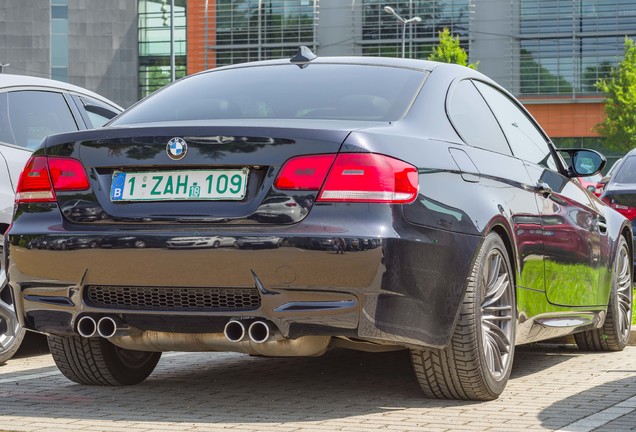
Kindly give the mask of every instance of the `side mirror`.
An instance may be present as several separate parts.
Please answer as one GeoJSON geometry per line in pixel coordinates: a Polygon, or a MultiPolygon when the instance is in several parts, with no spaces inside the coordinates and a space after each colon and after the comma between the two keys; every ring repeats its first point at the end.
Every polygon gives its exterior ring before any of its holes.
{"type": "Polygon", "coordinates": [[[603,155],[596,151],[588,149],[558,149],[558,151],[565,153],[569,155],[570,165],[568,168],[568,177],[584,177],[593,175],[601,171],[606,163],[606,159],[603,155]]]}

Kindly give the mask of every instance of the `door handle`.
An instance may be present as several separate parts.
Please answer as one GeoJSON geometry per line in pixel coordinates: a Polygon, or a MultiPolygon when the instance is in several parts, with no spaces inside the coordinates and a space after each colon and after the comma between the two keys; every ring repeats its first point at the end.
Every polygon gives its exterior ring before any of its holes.
{"type": "Polygon", "coordinates": [[[539,181],[536,186],[537,192],[541,194],[545,197],[546,197],[552,194],[553,192],[552,188],[547,184],[542,181],[539,181]]]}

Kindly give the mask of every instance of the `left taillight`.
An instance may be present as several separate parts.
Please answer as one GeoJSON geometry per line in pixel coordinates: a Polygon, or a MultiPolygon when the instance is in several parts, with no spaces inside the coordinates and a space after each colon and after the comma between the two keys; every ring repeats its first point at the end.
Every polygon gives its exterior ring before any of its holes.
{"type": "Polygon", "coordinates": [[[76,191],[87,190],[89,187],[89,182],[84,168],[80,161],[71,158],[39,156],[32,156],[27,163],[21,174],[16,190],[16,203],[41,202],[52,202],[56,201],[55,191],[76,191]]]}
{"type": "Polygon", "coordinates": [[[636,220],[636,206],[634,206],[634,195],[618,195],[614,196],[606,196],[601,199],[612,208],[620,213],[631,221],[636,220]]]}

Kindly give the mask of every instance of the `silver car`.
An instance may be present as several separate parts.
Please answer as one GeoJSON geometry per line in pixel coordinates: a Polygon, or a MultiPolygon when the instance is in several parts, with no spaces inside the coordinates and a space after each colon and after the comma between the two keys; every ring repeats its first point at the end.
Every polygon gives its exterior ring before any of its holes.
{"type": "MultiPolygon", "coordinates": [[[[14,205],[15,188],[22,170],[32,153],[46,136],[58,133],[95,128],[101,126],[122,111],[122,108],[105,98],[80,87],[52,80],[27,76],[0,74],[0,234],[4,235],[11,221],[14,205]]],[[[11,358],[20,346],[24,333],[15,316],[13,300],[10,292],[7,288],[4,264],[0,272],[0,364],[11,358]]]]}

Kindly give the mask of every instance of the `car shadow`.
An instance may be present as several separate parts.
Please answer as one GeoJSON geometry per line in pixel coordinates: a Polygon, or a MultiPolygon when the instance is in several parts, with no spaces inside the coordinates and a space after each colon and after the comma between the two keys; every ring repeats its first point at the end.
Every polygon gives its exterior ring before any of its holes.
{"type": "MultiPolygon", "coordinates": [[[[477,410],[482,402],[427,399],[423,397],[412,371],[408,351],[372,353],[333,349],[320,358],[268,358],[231,353],[210,353],[209,357],[200,354],[194,359],[188,353],[171,353],[164,356],[153,374],[140,385],[125,387],[86,386],[75,384],[58,375],[41,380],[6,386],[0,392],[0,400],[5,416],[45,417],[54,411],[56,418],[67,419],[154,422],[164,423],[179,422],[212,424],[261,422],[277,424],[287,422],[312,422],[400,411],[412,408],[429,409],[456,407],[477,410]]],[[[522,347],[517,351],[511,382],[554,366],[569,359],[573,350],[522,347]]]]}
{"type": "MultiPolygon", "coordinates": [[[[636,396],[636,374],[633,376],[608,382],[585,390],[555,403],[541,411],[538,417],[543,427],[551,430],[563,428],[580,420],[598,413],[636,396]]],[[[623,411],[616,414],[616,419],[612,418],[614,413],[600,415],[595,419],[601,422],[596,430],[633,430],[636,418],[636,410],[632,401],[623,411]],[[630,418],[627,423],[610,428],[609,424],[622,416],[627,414],[630,418]]],[[[585,430],[589,430],[593,427],[590,422],[585,430]]],[[[573,428],[570,430],[584,430],[579,428],[573,428]]]]}

